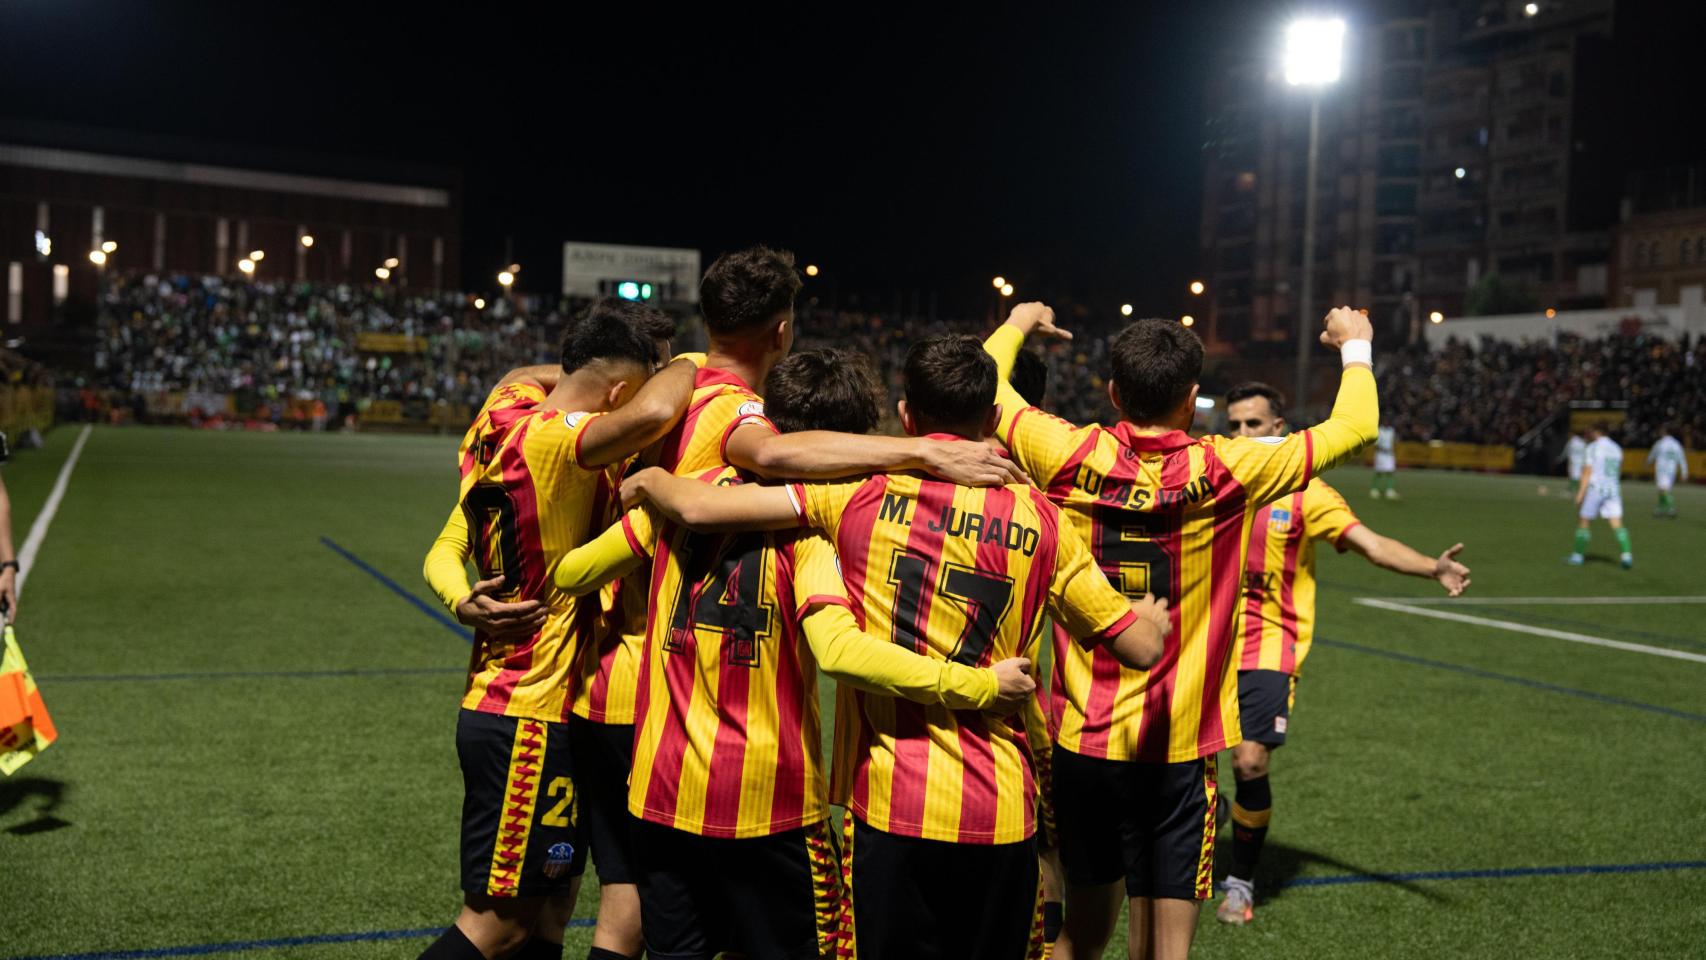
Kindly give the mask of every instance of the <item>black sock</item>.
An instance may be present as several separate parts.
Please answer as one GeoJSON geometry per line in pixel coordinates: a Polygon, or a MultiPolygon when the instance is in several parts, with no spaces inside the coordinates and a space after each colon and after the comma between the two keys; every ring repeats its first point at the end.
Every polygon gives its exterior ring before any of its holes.
{"type": "Polygon", "coordinates": [[[554,943],[536,935],[526,942],[509,960],[561,960],[564,948],[562,943],[554,943]]]}
{"type": "Polygon", "coordinates": [[[486,960],[483,954],[456,926],[452,925],[419,956],[418,960],[486,960]]]}
{"type": "Polygon", "coordinates": [[[1271,813],[1272,800],[1269,778],[1265,776],[1238,782],[1232,808],[1233,830],[1233,862],[1229,872],[1230,876],[1244,880],[1253,880],[1267,832],[1271,813]]]}
{"type": "Polygon", "coordinates": [[[637,957],[630,957],[608,949],[595,947],[590,947],[587,956],[587,960],[637,960],[637,957]]]}
{"type": "Polygon", "coordinates": [[[1043,904],[1043,929],[1045,942],[1052,943],[1057,940],[1063,924],[1063,903],[1059,901],[1053,901],[1045,900],[1043,904]]]}

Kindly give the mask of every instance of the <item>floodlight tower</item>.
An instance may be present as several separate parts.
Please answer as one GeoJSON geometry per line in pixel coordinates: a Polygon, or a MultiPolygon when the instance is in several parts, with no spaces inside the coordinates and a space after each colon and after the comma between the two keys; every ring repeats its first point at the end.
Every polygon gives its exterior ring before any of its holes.
{"type": "Polygon", "coordinates": [[[1285,80],[1289,85],[1306,88],[1310,97],[1310,114],[1306,177],[1301,289],[1298,301],[1296,359],[1293,400],[1302,410],[1308,399],[1308,365],[1313,325],[1310,312],[1313,301],[1321,90],[1340,79],[1345,22],[1337,17],[1313,17],[1296,20],[1286,30],[1283,64],[1285,80]]]}

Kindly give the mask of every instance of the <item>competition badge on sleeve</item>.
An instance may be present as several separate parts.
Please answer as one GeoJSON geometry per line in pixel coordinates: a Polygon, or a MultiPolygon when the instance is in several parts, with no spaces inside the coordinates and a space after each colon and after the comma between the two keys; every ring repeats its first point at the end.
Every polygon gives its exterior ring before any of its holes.
{"type": "Polygon", "coordinates": [[[4,645],[0,660],[0,772],[9,776],[48,746],[58,737],[39,691],[29,671],[11,625],[6,624],[3,631],[4,645]]]}

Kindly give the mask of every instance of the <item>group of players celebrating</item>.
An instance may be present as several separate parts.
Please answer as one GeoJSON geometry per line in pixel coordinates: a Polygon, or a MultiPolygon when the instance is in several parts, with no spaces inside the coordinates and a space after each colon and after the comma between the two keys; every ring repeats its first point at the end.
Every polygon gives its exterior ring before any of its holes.
{"type": "Polygon", "coordinates": [[[461,849],[464,910],[422,958],[556,958],[589,854],[602,886],[589,958],[1000,958],[1100,956],[1118,919],[1123,884],[1132,957],[1184,958],[1213,878],[1219,751],[1234,750],[1234,862],[1217,915],[1234,924],[1252,919],[1255,868],[1272,808],[1267,759],[1281,742],[1313,621],[1313,541],[1324,539],[1392,570],[1436,579],[1454,596],[1469,584],[1454,547],[1434,559],[1366,529],[1319,476],[1372,442],[1379,424],[1369,322],[1350,307],[1329,312],[1320,339],[1344,360],[1331,417],[1309,430],[1286,432],[1280,394],[1254,383],[1228,396],[1236,436],[1191,438],[1203,346],[1179,323],[1140,319],[1110,339],[1109,398],[1123,419],[1114,427],[1072,425],[1039,408],[1045,381],[1020,362],[1027,337],[1069,337],[1043,304],[1020,304],[987,341],[955,335],[920,340],[907,352],[898,415],[906,437],[874,436],[884,398],[863,356],[836,350],[792,352],[799,278],[791,254],[759,247],[719,257],[700,284],[708,352],[668,360],[673,324],[651,307],[599,300],[566,331],[560,363],[512,371],[496,386],[460,444],[460,497],[426,559],[427,582],[476,638],[455,738],[465,784],[461,849]],[[817,673],[838,684],[831,759],[822,758],[817,673]],[[1046,631],[1052,639],[1053,679],[1045,693],[1030,676],[1046,631]],[[831,803],[846,808],[839,837],[828,824],[831,803]]]}

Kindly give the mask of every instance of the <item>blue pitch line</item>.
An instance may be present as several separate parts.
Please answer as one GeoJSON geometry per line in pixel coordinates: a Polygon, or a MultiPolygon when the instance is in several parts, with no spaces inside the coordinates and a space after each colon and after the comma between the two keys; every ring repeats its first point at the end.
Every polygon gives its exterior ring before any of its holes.
{"type": "MultiPolygon", "coordinates": [[[[1297,878],[1285,884],[1285,888],[1319,887],[1378,883],[1382,884],[1475,879],[1511,879],[1547,876],[1609,875],[1706,869],[1706,861],[1671,861],[1665,862],[1414,872],[1390,874],[1352,874],[1297,878]]],[[[439,933],[442,927],[318,935],[145,949],[64,954],[18,956],[10,960],[132,960],[203,955],[319,944],[365,942],[422,938],[439,933]]],[[[592,927],[596,922],[590,918],[575,918],[568,923],[572,927],[592,927]]]]}
{"type": "Polygon", "coordinates": [[[1455,672],[1484,679],[1490,679],[1609,704],[1633,708],[1700,723],[1706,723],[1706,716],[1676,709],[1549,683],[1525,677],[1494,672],[1449,662],[1433,660],[1402,653],[1340,641],[1317,636],[1315,642],[1326,646],[1346,649],[1387,658],[1410,664],[1455,672]]]}
{"type": "Polygon", "coordinates": [[[1355,874],[1297,878],[1285,884],[1283,888],[1333,886],[1367,883],[1406,883],[1410,882],[1473,879],[1503,879],[1546,876],[1625,874],[1706,869],[1706,861],[1672,861],[1649,863],[1513,868],[1446,871],[1430,871],[1388,874],[1355,874]]]}
{"type": "Polygon", "coordinates": [[[439,610],[421,599],[378,570],[327,537],[321,536],[320,542],[347,560],[361,570],[379,581],[390,590],[467,642],[473,643],[473,634],[439,610]]]}
{"type": "MultiPolygon", "coordinates": [[[[192,956],[324,944],[384,941],[423,938],[443,933],[444,927],[315,935],[158,948],[64,954],[20,956],[11,960],[150,960],[157,958],[192,956]]],[[[572,927],[593,927],[594,921],[589,918],[575,918],[568,923],[572,927]]]]}
{"type": "Polygon", "coordinates": [[[166,681],[262,678],[310,678],[377,677],[441,674],[461,674],[465,672],[462,668],[442,667],[424,667],[420,668],[390,668],[327,670],[218,671],[133,674],[37,675],[36,680],[54,683],[93,682],[166,681]]]}

